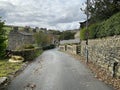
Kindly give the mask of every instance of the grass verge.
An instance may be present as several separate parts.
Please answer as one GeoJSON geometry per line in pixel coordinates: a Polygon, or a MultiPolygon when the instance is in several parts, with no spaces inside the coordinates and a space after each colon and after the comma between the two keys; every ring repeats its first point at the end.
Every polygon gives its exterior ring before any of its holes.
{"type": "Polygon", "coordinates": [[[23,63],[12,63],[7,61],[9,60],[0,60],[0,77],[6,77],[11,74],[15,72],[21,68],[23,63]]]}

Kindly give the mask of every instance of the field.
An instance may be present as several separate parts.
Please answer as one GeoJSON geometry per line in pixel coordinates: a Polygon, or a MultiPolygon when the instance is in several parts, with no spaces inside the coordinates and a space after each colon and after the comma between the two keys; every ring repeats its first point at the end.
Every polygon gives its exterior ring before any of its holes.
{"type": "MultiPolygon", "coordinates": [[[[10,34],[9,33],[13,28],[13,26],[11,26],[5,25],[3,29],[6,30],[6,34],[10,34]]],[[[25,27],[18,26],[19,30],[23,30],[24,28],[25,27]]]]}

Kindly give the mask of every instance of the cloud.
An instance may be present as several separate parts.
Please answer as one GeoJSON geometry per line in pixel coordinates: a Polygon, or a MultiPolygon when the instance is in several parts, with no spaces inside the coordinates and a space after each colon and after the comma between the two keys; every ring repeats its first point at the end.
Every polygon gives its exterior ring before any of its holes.
{"type": "Polygon", "coordinates": [[[82,3],[86,2],[84,1],[86,0],[68,0],[70,1],[64,0],[28,0],[0,0],[0,17],[1,15],[3,19],[6,20],[6,24],[15,25],[20,25],[24,26],[28,25],[33,27],[37,26],[40,27],[45,27],[51,29],[57,29],[61,30],[74,29],[79,28],[79,23],[77,23],[85,18],[85,16],[81,10],[80,12],[80,7],[82,7],[82,3]]]}

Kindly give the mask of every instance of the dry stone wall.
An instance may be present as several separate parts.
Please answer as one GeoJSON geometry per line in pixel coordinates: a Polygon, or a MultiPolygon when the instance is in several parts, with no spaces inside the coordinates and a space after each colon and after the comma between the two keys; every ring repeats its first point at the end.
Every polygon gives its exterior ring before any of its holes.
{"type": "Polygon", "coordinates": [[[87,47],[85,41],[82,41],[81,44],[81,56],[82,54],[85,58],[86,54],[86,47],[88,50],[89,60],[90,60],[98,65],[99,65],[104,68],[109,70],[112,74],[115,73],[115,75],[119,76],[120,78],[120,36],[112,36],[114,37],[109,37],[100,39],[90,40],[88,41],[88,45],[87,47]]]}
{"type": "Polygon", "coordinates": [[[66,45],[59,45],[59,49],[62,51],[66,51],[66,45]]]}
{"type": "Polygon", "coordinates": [[[23,50],[17,51],[19,50],[15,51],[16,50],[12,51],[11,51],[13,55],[16,55],[24,57],[25,61],[29,61],[33,60],[40,54],[41,50],[41,48],[38,48],[34,49],[23,50]]]}
{"type": "Polygon", "coordinates": [[[60,45],[59,48],[61,51],[66,51],[73,54],[78,54],[78,47],[80,47],[80,45],[73,44],[69,45],[70,44],[66,45],[60,45]]]}

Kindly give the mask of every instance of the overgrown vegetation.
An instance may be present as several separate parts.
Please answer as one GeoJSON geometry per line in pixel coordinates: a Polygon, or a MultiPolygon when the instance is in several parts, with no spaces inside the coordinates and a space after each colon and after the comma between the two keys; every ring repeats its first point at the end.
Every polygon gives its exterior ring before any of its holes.
{"type": "Polygon", "coordinates": [[[0,20],[0,59],[4,57],[5,53],[6,45],[5,40],[6,42],[6,38],[5,33],[6,35],[4,28],[3,30],[4,25],[4,22],[0,20]]]}
{"type": "Polygon", "coordinates": [[[88,27],[88,31],[84,28],[80,31],[80,38],[84,40],[86,39],[86,35],[87,31],[89,33],[88,38],[91,39],[100,38],[110,36],[116,35],[120,35],[120,12],[114,15],[108,19],[103,21],[103,22],[93,24],[88,27]]]}

